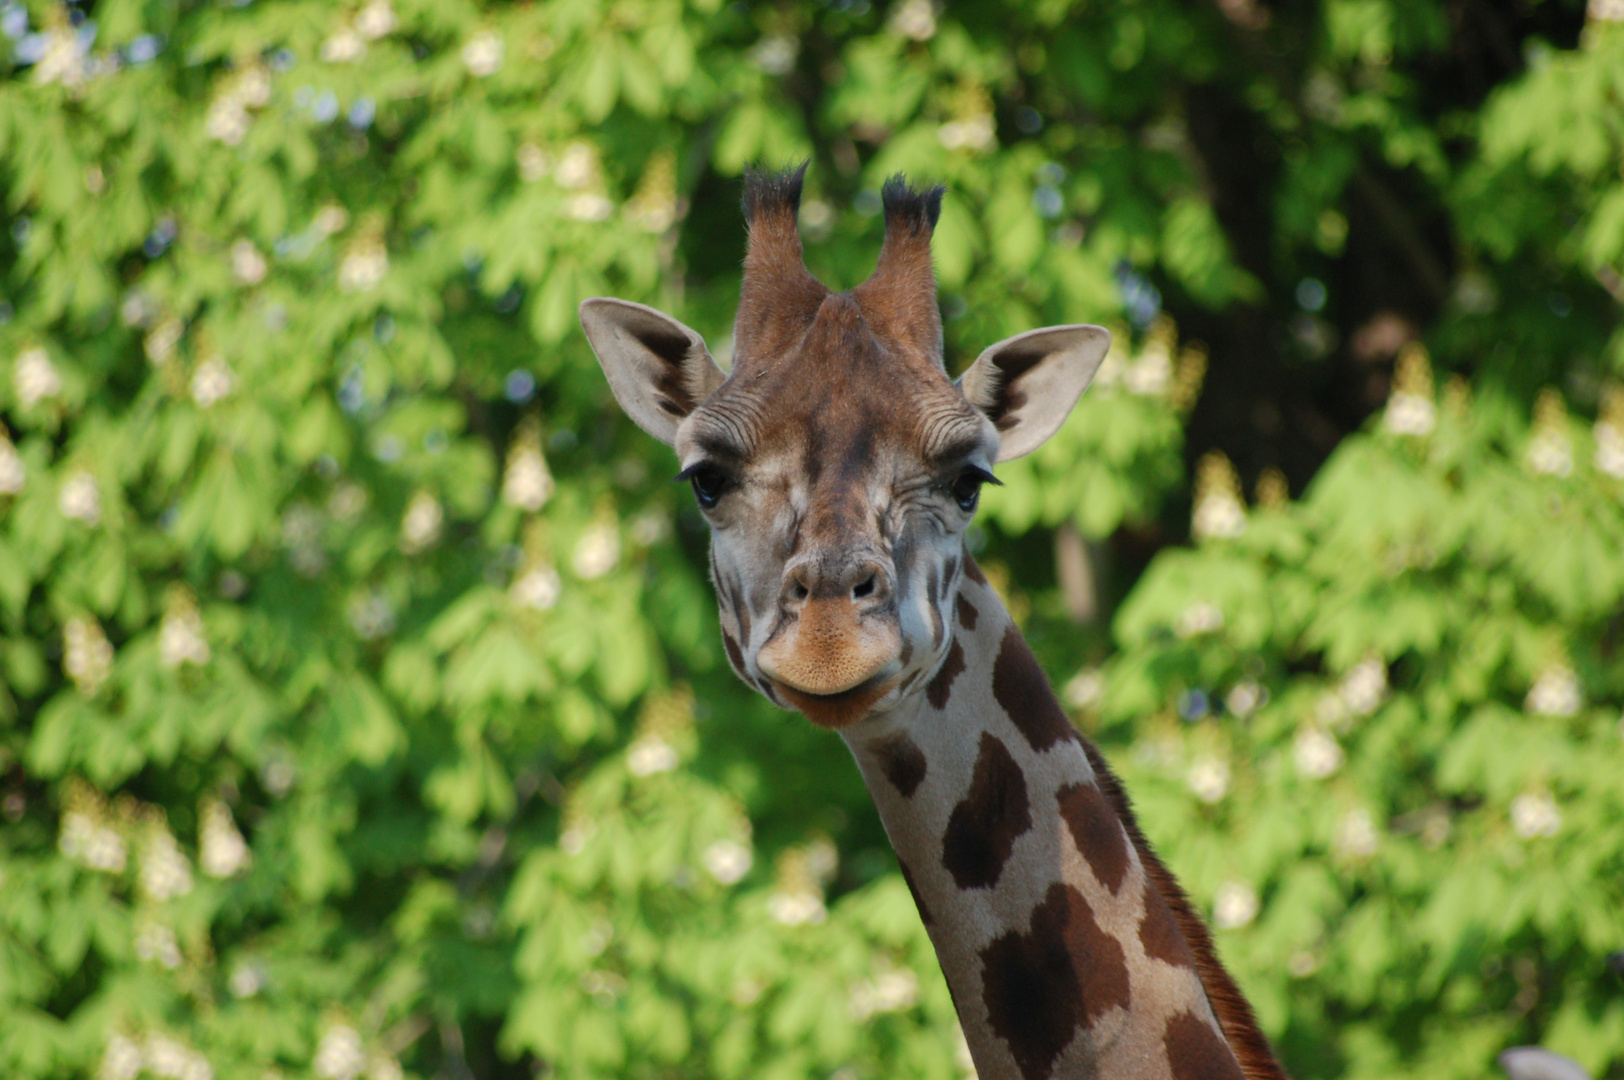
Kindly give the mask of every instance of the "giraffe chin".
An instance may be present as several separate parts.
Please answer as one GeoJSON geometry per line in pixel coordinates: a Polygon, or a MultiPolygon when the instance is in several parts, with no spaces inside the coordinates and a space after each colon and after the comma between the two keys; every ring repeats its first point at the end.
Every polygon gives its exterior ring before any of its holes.
{"type": "Polygon", "coordinates": [[[849,727],[867,717],[875,705],[895,686],[895,674],[884,672],[850,689],[827,695],[810,693],[792,688],[777,679],[771,680],[774,689],[781,698],[815,724],[828,730],[838,730],[849,727]]]}

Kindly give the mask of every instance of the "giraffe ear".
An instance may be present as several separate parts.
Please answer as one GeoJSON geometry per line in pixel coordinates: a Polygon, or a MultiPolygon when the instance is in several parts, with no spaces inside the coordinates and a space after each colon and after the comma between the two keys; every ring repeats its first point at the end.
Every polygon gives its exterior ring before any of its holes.
{"type": "Polygon", "coordinates": [[[956,382],[963,395],[992,421],[1000,433],[999,461],[1008,460],[1033,452],[1057,431],[1095,374],[1110,348],[1111,336],[1104,328],[1090,325],[1066,325],[1028,331],[988,347],[956,382]]]}
{"type": "Polygon", "coordinates": [[[580,303],[579,316],[586,336],[621,407],[644,431],[670,446],[674,443],[677,426],[727,379],[713,360],[700,334],[665,314],[647,306],[613,298],[591,298],[580,303]]]}

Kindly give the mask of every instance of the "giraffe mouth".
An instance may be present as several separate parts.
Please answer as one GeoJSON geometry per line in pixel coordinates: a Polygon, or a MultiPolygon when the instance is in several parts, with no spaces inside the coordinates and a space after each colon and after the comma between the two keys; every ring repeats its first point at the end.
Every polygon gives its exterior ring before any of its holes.
{"type": "Polygon", "coordinates": [[[856,686],[834,693],[822,694],[799,690],[778,679],[768,676],[776,692],[791,706],[820,727],[836,730],[850,726],[866,717],[874,707],[894,686],[898,672],[894,663],[856,686]]]}

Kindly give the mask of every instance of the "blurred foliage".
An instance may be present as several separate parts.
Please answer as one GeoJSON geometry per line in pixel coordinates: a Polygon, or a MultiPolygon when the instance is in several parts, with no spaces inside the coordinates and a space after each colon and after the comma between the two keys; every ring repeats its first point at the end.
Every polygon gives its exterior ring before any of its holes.
{"type": "Polygon", "coordinates": [[[1285,10],[1255,0],[728,5],[707,1],[4,3],[0,24],[0,815],[0,1069],[13,1076],[484,1076],[951,1077],[965,1070],[947,992],[859,781],[838,741],[746,693],[721,662],[699,520],[672,484],[669,454],[621,420],[573,319],[580,298],[608,293],[661,305],[702,331],[724,358],[743,242],[735,178],[746,162],[815,158],[802,218],[812,270],[839,287],[865,277],[879,244],[878,184],[894,170],[949,186],[936,245],[951,368],[996,339],[1048,322],[1109,321],[1119,345],[1076,417],[1040,454],[1008,466],[973,541],[1073,704],[1127,773],[1151,833],[1221,927],[1222,944],[1298,1076],[1480,1076],[1500,1046],[1539,1039],[1602,1072],[1624,1068],[1624,1017],[1600,959],[1620,945],[1623,406],[1606,388],[1620,370],[1624,36],[1617,7],[1329,0],[1285,10]],[[1048,554],[1053,538],[1080,543],[1106,602],[1128,592],[1113,629],[1073,623],[1048,554]],[[1184,538],[1184,462],[1217,447],[1196,472],[1192,548],[1155,549],[1184,538]],[[1439,398],[1418,335],[1452,381],[1439,398]]]}

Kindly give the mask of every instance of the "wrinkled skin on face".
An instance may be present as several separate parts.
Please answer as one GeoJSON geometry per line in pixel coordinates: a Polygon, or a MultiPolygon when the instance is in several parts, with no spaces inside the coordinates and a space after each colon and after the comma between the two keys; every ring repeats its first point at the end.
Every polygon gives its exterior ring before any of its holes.
{"type": "Polygon", "coordinates": [[[946,652],[951,603],[963,565],[963,532],[998,453],[997,429],[936,369],[888,351],[869,331],[857,302],[836,293],[824,301],[799,350],[750,380],[730,380],[678,427],[675,446],[712,528],[712,564],[728,656],[741,677],[772,699],[827,727],[843,727],[893,703],[936,670],[946,652]]]}

